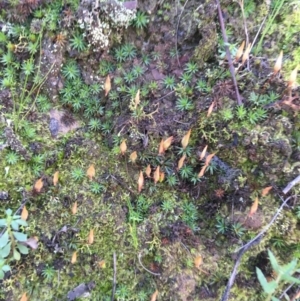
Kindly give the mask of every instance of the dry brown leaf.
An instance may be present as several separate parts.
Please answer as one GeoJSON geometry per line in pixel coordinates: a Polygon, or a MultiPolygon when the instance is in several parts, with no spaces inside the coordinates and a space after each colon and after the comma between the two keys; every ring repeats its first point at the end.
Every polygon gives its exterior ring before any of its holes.
{"type": "Polygon", "coordinates": [[[140,193],[143,188],[144,182],[144,178],[143,173],[141,170],[139,175],[138,182],[138,192],[140,193]]]}
{"type": "Polygon", "coordinates": [[[145,172],[148,178],[150,178],[151,172],[151,167],[149,163],[145,171],[145,172]]]}
{"type": "Polygon", "coordinates": [[[107,96],[111,89],[111,80],[109,75],[107,75],[104,85],[105,96],[107,96]]]}
{"type": "Polygon", "coordinates": [[[168,137],[165,141],[164,139],[163,146],[165,152],[170,146],[173,140],[173,136],[168,137]]]}
{"type": "Polygon", "coordinates": [[[140,89],[138,89],[138,90],[135,97],[135,109],[137,109],[138,104],[139,106],[140,100],[140,89]]]}
{"type": "Polygon", "coordinates": [[[94,240],[94,229],[91,229],[88,236],[88,244],[91,244],[89,245],[93,244],[94,240]]]}
{"type": "Polygon", "coordinates": [[[71,262],[72,264],[76,263],[77,259],[77,252],[75,251],[72,255],[71,262]]]}
{"type": "Polygon", "coordinates": [[[158,155],[163,155],[165,151],[164,146],[163,147],[164,143],[163,139],[162,139],[159,145],[158,155]]]}
{"type": "Polygon", "coordinates": [[[58,182],[59,176],[59,171],[56,171],[53,176],[53,185],[56,186],[58,182]]]}
{"type": "Polygon", "coordinates": [[[207,113],[207,117],[209,117],[212,113],[213,109],[215,105],[215,101],[213,101],[210,106],[207,113]]]}
{"type": "Polygon", "coordinates": [[[244,53],[242,59],[242,64],[241,62],[242,66],[244,64],[246,60],[248,60],[251,49],[251,45],[252,45],[250,42],[244,53]]]}
{"type": "Polygon", "coordinates": [[[214,153],[212,154],[211,154],[206,157],[205,164],[206,165],[208,166],[210,162],[215,155],[215,153],[214,153]]]}
{"type": "Polygon", "coordinates": [[[258,208],[258,201],[259,201],[257,197],[256,196],[255,200],[252,205],[250,209],[249,216],[252,217],[256,212],[258,208]]]}
{"type": "Polygon", "coordinates": [[[204,165],[200,171],[198,175],[198,178],[202,177],[204,174],[207,167],[207,165],[204,165]]]}
{"type": "Polygon", "coordinates": [[[154,181],[155,185],[159,180],[160,176],[160,166],[158,166],[155,171],[154,174],[153,179],[154,177],[154,181]]]}
{"type": "Polygon", "coordinates": [[[295,85],[297,77],[298,67],[298,65],[291,73],[288,83],[288,88],[293,88],[294,84],[295,85]]]}
{"type": "Polygon", "coordinates": [[[131,153],[130,156],[130,160],[132,163],[136,163],[135,162],[137,158],[137,151],[135,151],[131,153]]]}
{"type": "Polygon", "coordinates": [[[124,155],[127,149],[126,141],[124,140],[123,140],[120,146],[120,150],[122,155],[124,155]]]}
{"type": "Polygon", "coordinates": [[[94,179],[92,178],[95,177],[95,169],[94,164],[91,164],[87,170],[87,171],[86,173],[90,181],[94,179]]]}
{"type": "Polygon", "coordinates": [[[203,260],[203,259],[201,255],[199,255],[195,257],[194,260],[194,265],[198,270],[201,264],[202,266],[203,260]]]}
{"type": "Polygon", "coordinates": [[[104,269],[106,267],[106,263],[105,260],[102,260],[98,262],[98,266],[102,269],[104,269]]]}
{"type": "Polygon", "coordinates": [[[200,155],[200,158],[199,159],[201,160],[205,157],[208,145],[206,145],[200,155]]]}
{"type": "Polygon", "coordinates": [[[159,182],[163,182],[163,181],[165,178],[165,173],[164,172],[160,172],[159,178],[159,182]]]}
{"type": "Polygon", "coordinates": [[[186,134],[182,139],[181,143],[184,150],[186,148],[189,142],[190,137],[191,133],[191,129],[189,129],[189,130],[186,134]]]}
{"type": "Polygon", "coordinates": [[[151,301],[156,301],[158,294],[158,290],[157,290],[152,294],[151,299],[151,301]]]}
{"type": "Polygon", "coordinates": [[[263,189],[261,195],[262,193],[262,197],[266,196],[270,191],[273,187],[271,186],[267,186],[269,187],[266,187],[263,189]]]}
{"type": "Polygon", "coordinates": [[[76,200],[72,207],[71,211],[74,216],[77,212],[77,202],[76,200]]]}
{"type": "Polygon", "coordinates": [[[21,217],[21,219],[26,221],[28,217],[28,212],[26,207],[25,204],[22,210],[21,217]]]}
{"type": "Polygon", "coordinates": [[[179,171],[182,167],[184,163],[184,161],[186,157],[185,153],[180,159],[178,162],[177,171],[179,171]]]}
{"type": "Polygon", "coordinates": [[[275,75],[280,71],[282,67],[283,51],[281,50],[279,55],[275,63],[273,70],[273,74],[275,75]]]}
{"type": "Polygon", "coordinates": [[[22,294],[20,301],[28,301],[27,293],[26,292],[22,294]]]}
{"type": "Polygon", "coordinates": [[[41,177],[40,179],[35,182],[34,186],[34,190],[39,193],[40,193],[42,188],[43,188],[43,181],[41,177]]]}
{"type": "Polygon", "coordinates": [[[238,61],[241,57],[243,53],[244,49],[245,41],[243,41],[241,45],[238,49],[236,53],[235,60],[236,61],[238,61]]]}

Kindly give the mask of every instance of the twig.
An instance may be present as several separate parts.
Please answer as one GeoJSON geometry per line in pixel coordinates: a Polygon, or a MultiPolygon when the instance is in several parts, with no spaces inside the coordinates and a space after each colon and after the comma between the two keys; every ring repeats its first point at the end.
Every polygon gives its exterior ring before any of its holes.
{"type": "Polygon", "coordinates": [[[300,175],[298,176],[293,180],[289,183],[288,184],[283,190],[284,195],[285,194],[289,192],[290,190],[291,189],[297,184],[300,182],[300,175]]]}
{"type": "Polygon", "coordinates": [[[181,12],[179,16],[178,23],[177,21],[176,34],[176,39],[175,43],[176,51],[176,55],[178,66],[182,66],[181,65],[179,61],[178,52],[178,32],[180,21],[182,15],[186,5],[189,0],[185,0],[187,1],[185,2],[181,12]]]}
{"type": "Polygon", "coordinates": [[[262,22],[256,35],[251,45],[250,51],[250,53],[258,37],[258,35],[259,35],[262,28],[266,20],[267,16],[268,15],[266,15],[262,22]]]}
{"type": "Polygon", "coordinates": [[[235,75],[235,71],[233,65],[233,63],[228,45],[228,40],[225,29],[224,21],[222,15],[220,4],[219,0],[216,0],[220,24],[223,38],[226,51],[227,61],[228,59],[229,68],[233,82],[235,89],[238,105],[242,105],[242,103],[238,88],[236,79],[235,75]]]}
{"type": "Polygon", "coordinates": [[[252,240],[251,243],[252,244],[246,244],[249,245],[244,247],[239,253],[237,257],[236,262],[232,271],[225,290],[221,299],[221,301],[227,301],[229,296],[230,290],[234,282],[236,276],[237,270],[240,264],[241,259],[243,255],[250,247],[255,245],[259,243],[262,237],[256,237],[256,240],[252,240]]]}
{"type": "Polygon", "coordinates": [[[290,196],[285,200],[274,215],[270,222],[256,237],[251,240],[246,244],[237,250],[238,254],[236,261],[236,262],[232,271],[225,290],[221,299],[221,301],[227,301],[229,297],[230,290],[234,282],[236,276],[237,270],[240,264],[240,261],[244,253],[253,246],[257,244],[261,241],[263,235],[272,225],[283,208],[286,204],[293,196],[290,196]]]}
{"type": "Polygon", "coordinates": [[[260,237],[265,233],[268,231],[268,230],[272,225],[282,210],[283,208],[286,204],[293,196],[291,196],[287,198],[282,204],[274,215],[273,217],[267,226],[254,238],[246,244],[237,250],[237,252],[245,248],[249,245],[259,237],[260,237]]]}
{"type": "Polygon", "coordinates": [[[142,255],[141,254],[140,252],[138,255],[138,259],[140,264],[144,270],[145,270],[151,274],[156,276],[160,276],[160,273],[155,273],[146,268],[143,264],[141,260],[142,255]]]}
{"type": "Polygon", "coordinates": [[[117,271],[116,258],[116,254],[114,251],[113,256],[113,273],[114,271],[113,276],[113,288],[112,292],[111,301],[114,301],[114,297],[116,289],[116,281],[117,271]]]}

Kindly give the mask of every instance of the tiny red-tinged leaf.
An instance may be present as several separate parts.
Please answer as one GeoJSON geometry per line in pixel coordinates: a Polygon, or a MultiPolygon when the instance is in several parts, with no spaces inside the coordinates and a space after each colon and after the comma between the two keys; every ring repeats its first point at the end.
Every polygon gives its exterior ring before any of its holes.
{"type": "Polygon", "coordinates": [[[26,221],[28,217],[28,212],[26,207],[25,204],[22,210],[21,217],[21,219],[26,221]]]}
{"type": "Polygon", "coordinates": [[[261,195],[262,193],[262,197],[266,196],[270,191],[273,187],[271,186],[267,186],[269,187],[266,187],[263,189],[261,195]]]}
{"type": "Polygon", "coordinates": [[[251,45],[252,45],[250,42],[244,53],[242,59],[242,65],[243,65],[245,61],[249,59],[249,55],[251,50],[251,45]]]}
{"type": "Polygon", "coordinates": [[[166,151],[170,146],[173,140],[173,136],[168,137],[165,141],[164,139],[163,146],[164,150],[166,151]]]}
{"type": "Polygon", "coordinates": [[[200,171],[198,175],[198,178],[202,177],[204,174],[207,167],[207,165],[204,165],[200,171]]]}
{"type": "Polygon", "coordinates": [[[199,159],[201,160],[205,157],[207,149],[208,146],[206,145],[200,155],[200,158],[199,159]]]}
{"type": "Polygon", "coordinates": [[[194,266],[199,269],[200,265],[202,265],[203,261],[203,259],[201,255],[199,255],[195,257],[194,260],[194,266]]]}
{"type": "Polygon", "coordinates": [[[191,129],[189,129],[189,130],[184,137],[183,136],[181,143],[184,150],[188,145],[191,133],[191,129]]]}
{"type": "Polygon", "coordinates": [[[160,178],[160,166],[158,166],[155,171],[154,174],[153,178],[154,180],[155,185],[159,180],[160,178]]]}
{"type": "Polygon", "coordinates": [[[125,140],[124,139],[120,145],[120,150],[122,155],[124,155],[127,149],[127,145],[125,140]]]}
{"type": "Polygon", "coordinates": [[[94,240],[94,229],[91,229],[89,233],[88,239],[88,243],[89,245],[93,244],[94,240]]]}
{"type": "Polygon", "coordinates": [[[71,262],[72,264],[76,263],[77,259],[77,252],[75,251],[72,255],[71,262]]]}
{"type": "Polygon", "coordinates": [[[151,167],[149,163],[145,171],[147,177],[150,178],[151,172],[151,167]]]}
{"type": "Polygon", "coordinates": [[[43,188],[43,182],[42,178],[41,178],[37,180],[34,185],[34,190],[38,193],[40,193],[42,188],[43,188]]]}
{"type": "Polygon", "coordinates": [[[295,85],[297,77],[298,67],[298,65],[291,73],[288,83],[288,88],[293,88],[294,84],[295,85]]]}
{"type": "Polygon", "coordinates": [[[259,201],[257,197],[256,196],[255,200],[252,205],[250,209],[249,216],[252,217],[257,211],[258,207],[258,203],[259,201]]]}
{"type": "Polygon", "coordinates": [[[236,53],[235,60],[236,61],[238,61],[241,57],[243,53],[245,44],[245,42],[244,40],[238,49],[236,53]]]}
{"type": "Polygon", "coordinates": [[[163,155],[165,151],[164,147],[164,143],[163,139],[162,139],[159,145],[158,155],[163,155]]]}
{"type": "Polygon", "coordinates": [[[140,193],[143,187],[144,183],[144,178],[143,173],[141,170],[139,175],[138,182],[138,192],[140,193]]]}
{"type": "Polygon", "coordinates": [[[77,212],[77,201],[75,201],[75,202],[72,206],[71,211],[74,216],[77,212]]]}
{"type": "Polygon", "coordinates": [[[164,172],[160,172],[159,181],[159,182],[163,182],[163,181],[165,178],[165,173],[164,172]]]}
{"type": "Polygon", "coordinates": [[[22,294],[20,301],[28,301],[27,293],[26,292],[22,294]]]}
{"type": "Polygon", "coordinates": [[[215,155],[215,153],[214,153],[212,154],[211,154],[206,157],[205,164],[206,165],[208,166],[211,160],[215,155]]]}
{"type": "Polygon", "coordinates": [[[87,170],[87,171],[86,173],[90,181],[94,179],[92,178],[95,177],[95,169],[94,164],[91,164],[87,170]]]}
{"type": "Polygon", "coordinates": [[[157,290],[152,294],[151,299],[151,301],[156,301],[157,299],[158,294],[158,290],[157,290]]]}
{"type": "Polygon", "coordinates": [[[138,89],[138,90],[135,97],[135,109],[137,109],[138,104],[139,106],[140,100],[140,89],[138,89]]]}
{"type": "Polygon", "coordinates": [[[53,185],[56,186],[58,182],[59,176],[59,171],[56,171],[53,176],[53,185]]]}
{"type": "Polygon", "coordinates": [[[210,106],[207,113],[207,117],[209,117],[212,113],[213,109],[215,105],[215,101],[213,101],[210,106]]]}
{"type": "Polygon", "coordinates": [[[280,71],[282,67],[283,52],[281,49],[279,56],[276,61],[273,69],[273,74],[275,75],[280,71]]]}
{"type": "Polygon", "coordinates": [[[182,167],[184,163],[184,161],[186,157],[186,156],[184,153],[183,155],[178,162],[177,169],[178,172],[182,167]]]}
{"type": "Polygon", "coordinates": [[[107,96],[111,89],[111,80],[109,75],[107,75],[104,85],[105,96],[107,96]]]}
{"type": "Polygon", "coordinates": [[[106,263],[105,260],[100,260],[102,261],[97,262],[99,267],[102,269],[104,269],[106,267],[106,263]]]}
{"type": "Polygon", "coordinates": [[[130,161],[133,163],[135,163],[135,162],[137,158],[137,151],[135,151],[131,153],[129,159],[130,157],[130,161]]]}

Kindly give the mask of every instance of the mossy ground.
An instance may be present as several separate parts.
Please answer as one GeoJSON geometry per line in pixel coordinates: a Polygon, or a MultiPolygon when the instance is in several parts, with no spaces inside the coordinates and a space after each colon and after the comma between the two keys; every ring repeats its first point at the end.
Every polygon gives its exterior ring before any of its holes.
{"type": "MultiPolygon", "coordinates": [[[[111,300],[114,270],[113,254],[116,253],[116,287],[115,300],[150,300],[152,294],[158,289],[158,300],[219,300],[232,269],[235,250],[255,236],[270,220],[284,197],[281,190],[299,174],[300,124],[298,112],[280,102],[286,95],[286,83],[283,78],[270,76],[273,63],[282,48],[287,56],[283,74],[285,78],[299,62],[295,26],[299,25],[299,6],[287,3],[264,39],[260,53],[249,60],[250,71],[244,67],[236,74],[244,105],[242,109],[237,107],[233,88],[224,59],[224,48],[221,42],[217,15],[210,0],[201,5],[191,0],[183,11],[179,25],[178,18],[184,2],[175,6],[167,1],[162,4],[141,2],[139,8],[152,13],[147,16],[149,22],[146,28],[129,27],[127,31],[111,34],[112,50],[96,52],[88,48],[81,52],[71,47],[68,37],[81,31],[73,19],[81,17],[74,4],[65,6],[59,1],[37,5],[21,23],[15,15],[19,7],[12,5],[1,16],[3,24],[13,19],[15,33],[0,36],[2,80],[1,134],[3,143],[7,142],[5,119],[13,119],[12,127],[16,135],[14,144],[1,151],[0,169],[3,175],[0,180],[0,191],[8,192],[9,198],[1,201],[1,216],[8,207],[16,211],[24,200],[29,213],[28,226],[24,232],[39,239],[39,248],[11,263],[11,270],[1,282],[0,299],[5,300],[19,300],[24,291],[33,300],[67,300],[68,293],[82,283],[89,284],[87,300],[111,300]],[[20,98],[22,90],[31,91],[34,73],[25,80],[23,62],[34,57],[35,67],[50,78],[40,89],[36,88],[32,94],[43,97],[20,98]],[[44,41],[33,56],[27,51],[13,52],[13,62],[4,61],[9,43],[18,43],[21,34],[25,36],[26,47],[39,36],[44,41]],[[66,128],[78,122],[75,130],[52,136],[49,130],[49,111],[54,108],[65,112],[63,124],[66,128]],[[207,144],[209,153],[216,154],[204,176],[197,177],[204,163],[198,157],[207,144]],[[46,26],[41,35],[32,34],[32,18],[40,19],[47,13],[46,26]],[[141,194],[137,189],[138,175],[150,164],[152,172],[151,178],[146,178],[141,194]],[[171,136],[175,137],[171,147],[162,155],[158,155],[160,140],[171,136]],[[64,31],[59,26],[68,17],[71,25],[58,46],[58,35],[64,31]],[[112,90],[105,97],[102,86],[108,73],[112,79],[112,90]],[[166,178],[155,184],[152,175],[158,165],[166,178]],[[255,197],[259,197],[259,209],[253,217],[247,216],[255,197]],[[180,141],[190,128],[192,132],[188,147],[183,149],[180,141]],[[97,173],[91,181],[85,174],[92,163],[97,173]],[[41,177],[44,185],[40,192],[35,191],[34,184],[41,177]],[[123,156],[118,147],[125,139],[128,150],[123,156]],[[6,86],[4,79],[8,79],[12,68],[13,86],[6,86]],[[273,186],[269,195],[261,197],[261,189],[273,186]],[[136,106],[133,99],[140,88],[141,102],[136,106]],[[94,229],[94,243],[87,243],[90,229],[94,229]],[[178,161],[185,154],[185,165],[177,171],[178,161]],[[200,255],[204,262],[197,269],[194,260],[200,255]],[[215,106],[212,114],[207,118],[207,110],[214,100],[215,106]],[[53,186],[53,174],[59,170],[58,184],[53,186]],[[130,154],[136,150],[138,155],[136,162],[131,162],[130,154]],[[166,83],[165,76],[174,76],[174,83],[166,83]],[[77,262],[71,263],[73,252],[77,252],[77,262]],[[44,54],[39,64],[39,49],[44,54]],[[77,213],[71,210],[77,201],[77,213]],[[277,42],[277,32],[283,37],[277,42]],[[62,73],[59,65],[65,61],[62,73]],[[264,51],[270,43],[270,51],[264,51]]],[[[299,202],[294,198],[259,244],[244,255],[230,300],[265,300],[254,267],[259,266],[267,276],[272,274],[265,251],[269,248],[285,263],[299,256],[299,202]]],[[[230,43],[239,45],[244,38],[242,18],[238,5],[222,1],[228,8],[225,14],[230,43]]],[[[254,1],[246,1],[249,36],[254,39],[255,30],[267,13],[266,3],[258,4],[254,1]]],[[[294,90],[295,104],[300,100],[294,90]]]]}

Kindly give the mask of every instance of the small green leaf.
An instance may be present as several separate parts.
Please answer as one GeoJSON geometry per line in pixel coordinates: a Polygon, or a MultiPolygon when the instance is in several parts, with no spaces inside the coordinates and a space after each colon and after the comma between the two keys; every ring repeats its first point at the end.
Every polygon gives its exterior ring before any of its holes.
{"type": "Polygon", "coordinates": [[[0,271],[0,279],[3,279],[4,277],[4,273],[1,269],[0,271]]]}
{"type": "Polygon", "coordinates": [[[256,271],[258,279],[260,283],[263,288],[264,292],[268,294],[273,294],[275,291],[278,285],[277,284],[275,281],[270,281],[269,283],[260,269],[256,267],[256,271]]]}
{"type": "Polygon", "coordinates": [[[7,272],[11,270],[11,269],[9,265],[5,265],[2,267],[2,271],[7,272]]]}
{"type": "Polygon", "coordinates": [[[274,297],[272,297],[271,300],[274,301],[280,301],[278,298],[274,297]]]}
{"type": "Polygon", "coordinates": [[[297,260],[295,259],[293,260],[289,263],[283,266],[281,266],[281,273],[284,275],[291,275],[295,273],[295,270],[297,266],[297,260]]]}
{"type": "Polygon", "coordinates": [[[19,229],[19,224],[15,221],[13,221],[11,222],[11,226],[14,230],[18,231],[19,229]]]}
{"type": "Polygon", "coordinates": [[[8,209],[5,211],[7,216],[11,216],[12,214],[12,210],[10,209],[8,209]]]}
{"type": "Polygon", "coordinates": [[[13,258],[18,261],[19,259],[20,261],[21,256],[19,252],[15,249],[13,251],[13,258]]]}
{"type": "Polygon", "coordinates": [[[7,244],[9,240],[9,235],[7,229],[0,238],[0,249],[7,245],[7,244]]]}
{"type": "Polygon", "coordinates": [[[11,248],[11,242],[9,242],[4,248],[0,249],[0,255],[4,258],[5,258],[10,254],[11,248]]]}
{"type": "Polygon", "coordinates": [[[287,274],[283,274],[285,275],[282,275],[281,279],[285,280],[290,283],[295,283],[300,284],[300,279],[293,277],[287,274]]]}
{"type": "Polygon", "coordinates": [[[21,242],[26,241],[27,239],[27,235],[23,233],[19,232],[17,232],[13,231],[13,234],[16,239],[17,240],[21,242]]]}
{"type": "Polygon", "coordinates": [[[268,249],[268,253],[271,264],[274,270],[277,274],[280,274],[280,267],[273,253],[269,250],[268,249]]]}
{"type": "Polygon", "coordinates": [[[0,227],[5,227],[7,225],[6,220],[7,219],[0,219],[0,227]]]}
{"type": "Polygon", "coordinates": [[[26,254],[24,255],[28,254],[29,250],[26,246],[23,245],[18,243],[17,246],[21,254],[26,254]]]}
{"type": "Polygon", "coordinates": [[[19,215],[14,215],[13,218],[14,220],[21,219],[21,216],[19,215]]]}
{"type": "Polygon", "coordinates": [[[15,220],[15,222],[22,226],[28,226],[27,222],[25,220],[19,219],[17,220],[15,220]]]}

